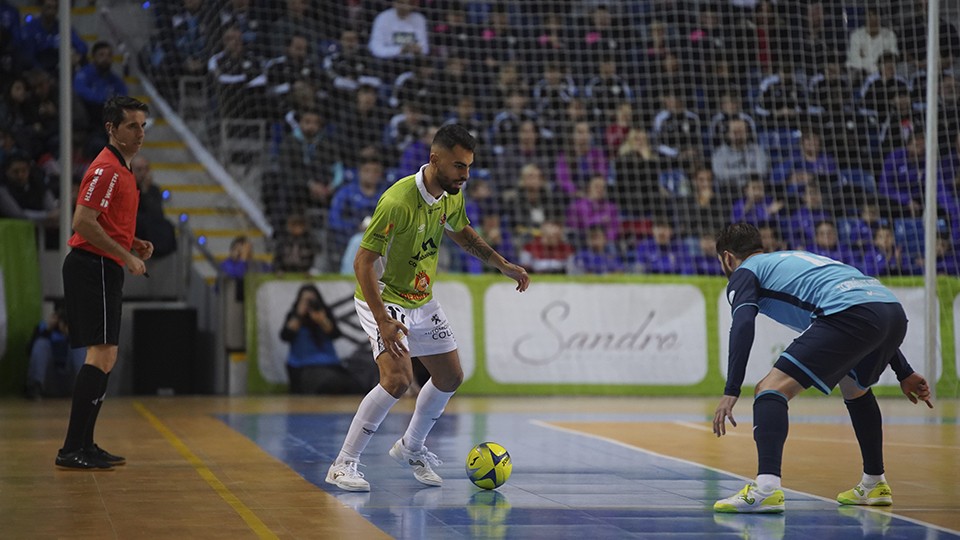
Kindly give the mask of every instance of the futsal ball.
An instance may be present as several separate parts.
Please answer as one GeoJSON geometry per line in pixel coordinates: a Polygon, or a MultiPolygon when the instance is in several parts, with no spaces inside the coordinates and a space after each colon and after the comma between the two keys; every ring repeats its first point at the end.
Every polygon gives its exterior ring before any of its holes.
{"type": "Polygon", "coordinates": [[[512,471],[512,464],[510,456],[506,449],[497,443],[489,442],[484,442],[471,449],[466,460],[466,472],[469,479],[477,486],[483,489],[492,490],[504,484],[508,479],[512,471]]]}

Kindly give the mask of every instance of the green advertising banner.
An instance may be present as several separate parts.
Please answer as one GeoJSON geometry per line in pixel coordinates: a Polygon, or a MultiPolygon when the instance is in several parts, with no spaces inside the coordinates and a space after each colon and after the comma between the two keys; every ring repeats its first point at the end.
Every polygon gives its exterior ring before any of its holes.
{"type": "Polygon", "coordinates": [[[42,316],[41,308],[42,294],[34,225],[28,221],[0,219],[0,306],[0,395],[8,395],[21,392],[25,383],[28,360],[27,346],[35,326],[39,323],[42,316]]]}
{"type": "MultiPolygon", "coordinates": [[[[729,309],[724,294],[727,279],[715,277],[646,276],[534,276],[534,285],[524,294],[516,294],[513,283],[497,275],[442,275],[434,288],[455,333],[464,370],[462,393],[481,395],[720,395],[724,386],[729,309]]],[[[246,309],[249,393],[285,392],[284,362],[287,348],[277,337],[283,316],[301,282],[314,282],[334,311],[347,338],[338,341],[338,352],[352,353],[366,339],[355,320],[352,301],[353,279],[348,276],[284,276],[259,275],[247,280],[246,309]]],[[[955,327],[955,291],[960,290],[960,279],[939,277],[941,357],[937,390],[940,397],[958,396],[955,327]]],[[[924,295],[920,278],[897,278],[883,280],[899,295],[912,324],[902,349],[917,371],[925,372],[922,349],[924,295]]],[[[796,334],[761,316],[745,384],[747,394],[796,334]]],[[[895,378],[885,375],[874,389],[878,395],[900,395],[895,378]]],[[[925,374],[932,381],[938,374],[925,374]]]]}

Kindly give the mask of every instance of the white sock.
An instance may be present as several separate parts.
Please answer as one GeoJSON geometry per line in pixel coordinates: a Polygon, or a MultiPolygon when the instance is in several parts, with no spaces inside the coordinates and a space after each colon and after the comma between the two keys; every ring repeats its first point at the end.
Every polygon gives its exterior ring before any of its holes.
{"type": "Polygon", "coordinates": [[[336,462],[351,461],[359,461],[360,456],[379,426],[393,406],[397,403],[398,399],[389,394],[379,383],[362,400],[353,419],[336,462]]]}
{"type": "Polygon", "coordinates": [[[422,388],[417,398],[414,414],[403,437],[403,444],[408,450],[416,452],[422,448],[427,436],[443,412],[446,405],[455,392],[442,392],[435,387],[431,377],[422,388]]]}
{"type": "Polygon", "coordinates": [[[861,483],[864,487],[871,488],[875,486],[880,482],[886,482],[884,474],[876,475],[869,475],[863,472],[861,483]]]}
{"type": "Polygon", "coordinates": [[[781,488],[781,478],[778,476],[770,474],[759,474],[756,479],[756,484],[759,491],[763,493],[770,493],[781,488]]]}

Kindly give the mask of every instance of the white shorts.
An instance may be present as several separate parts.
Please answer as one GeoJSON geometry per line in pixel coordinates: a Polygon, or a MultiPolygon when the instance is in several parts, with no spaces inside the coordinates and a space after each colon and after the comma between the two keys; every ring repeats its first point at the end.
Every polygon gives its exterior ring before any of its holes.
{"type": "MultiPolygon", "coordinates": [[[[390,315],[408,328],[409,335],[403,338],[403,343],[409,350],[411,357],[426,356],[451,352],[457,349],[457,343],[444,311],[436,299],[432,299],[419,308],[406,308],[390,303],[385,304],[390,315]]],[[[378,358],[385,350],[378,327],[371,310],[365,302],[355,297],[355,306],[361,324],[371,343],[374,359],[378,358]]]]}

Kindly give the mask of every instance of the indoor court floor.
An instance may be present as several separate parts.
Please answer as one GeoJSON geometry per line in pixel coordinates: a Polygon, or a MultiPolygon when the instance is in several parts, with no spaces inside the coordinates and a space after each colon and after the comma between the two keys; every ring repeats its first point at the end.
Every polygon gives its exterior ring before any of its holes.
{"type": "Polygon", "coordinates": [[[856,485],[860,475],[859,451],[841,399],[805,396],[792,401],[790,434],[784,453],[785,515],[714,515],[712,501],[736,492],[755,471],[755,450],[751,432],[751,398],[741,399],[734,411],[739,425],[719,440],[710,432],[715,398],[509,397],[454,397],[426,443],[445,463],[437,470],[445,480],[443,488],[424,487],[387,455],[412,414],[413,399],[403,398],[380,428],[362,458],[371,493],[345,493],[323,482],[328,465],[336,455],[360,397],[136,397],[107,399],[98,424],[97,442],[112,452],[127,456],[128,464],[108,472],[57,471],[52,462],[64,434],[69,407],[67,400],[0,400],[0,539],[92,538],[149,539],[265,538],[546,539],[694,538],[807,539],[960,539],[960,400],[936,401],[933,411],[897,398],[880,399],[885,421],[886,465],[895,505],[887,509],[838,507],[835,494],[856,485]],[[511,480],[494,492],[477,489],[464,476],[464,460],[471,446],[484,441],[495,441],[509,449],[514,465],[511,480]]]}

